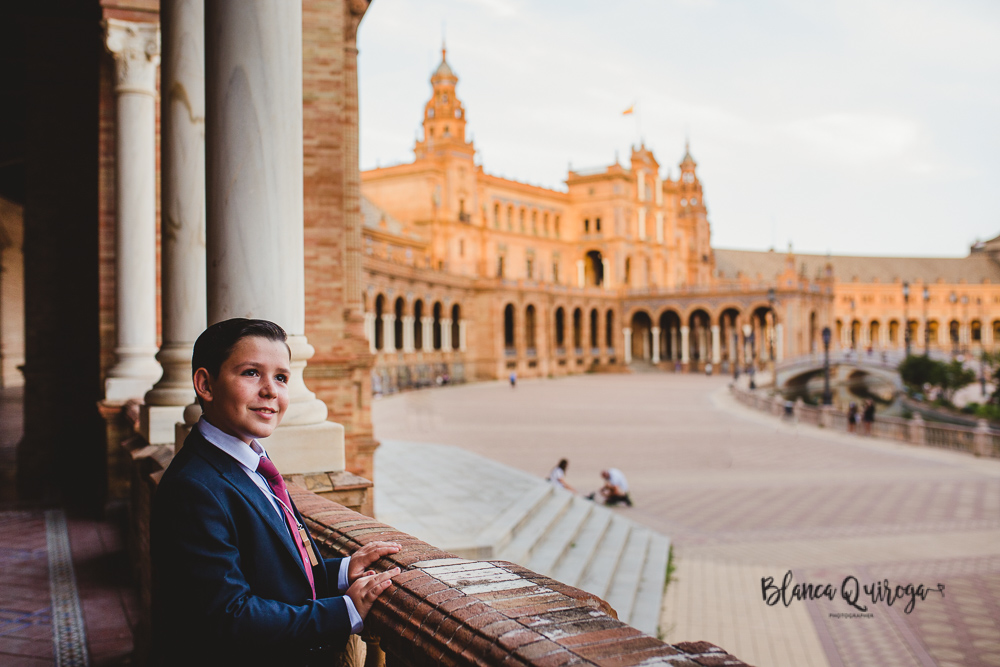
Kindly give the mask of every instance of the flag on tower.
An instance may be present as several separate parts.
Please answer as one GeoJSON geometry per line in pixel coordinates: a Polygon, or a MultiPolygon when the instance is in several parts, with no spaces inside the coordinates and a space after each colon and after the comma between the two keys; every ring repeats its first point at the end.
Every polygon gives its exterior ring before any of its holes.
{"type": "Polygon", "coordinates": [[[629,108],[622,112],[622,115],[630,115],[634,113],[635,104],[634,106],[634,104],[629,107],[629,108]]]}

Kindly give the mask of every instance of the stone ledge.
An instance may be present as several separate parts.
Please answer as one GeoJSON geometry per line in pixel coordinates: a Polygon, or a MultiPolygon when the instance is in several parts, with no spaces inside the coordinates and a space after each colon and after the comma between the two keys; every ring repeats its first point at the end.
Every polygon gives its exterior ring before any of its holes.
{"type": "Polygon", "coordinates": [[[603,667],[637,665],[705,666],[716,665],[747,667],[745,663],[706,641],[669,645],[620,622],[608,603],[591,594],[503,560],[481,561],[462,559],[294,485],[288,489],[325,556],[346,556],[369,541],[390,540],[402,544],[401,552],[379,560],[372,568],[380,572],[398,566],[402,571],[391,590],[378,599],[366,619],[366,634],[374,634],[393,665],[599,665],[603,667]]]}

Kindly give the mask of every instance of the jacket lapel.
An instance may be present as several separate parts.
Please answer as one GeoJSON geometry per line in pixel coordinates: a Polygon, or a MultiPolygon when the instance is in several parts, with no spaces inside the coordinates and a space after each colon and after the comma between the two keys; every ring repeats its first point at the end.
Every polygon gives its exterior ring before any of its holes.
{"type": "Polygon", "coordinates": [[[207,441],[198,431],[196,426],[192,431],[192,435],[197,434],[197,452],[219,471],[220,475],[240,493],[249,505],[253,507],[263,521],[283,544],[304,578],[306,578],[303,562],[298,548],[291,535],[283,514],[279,515],[261,489],[251,480],[243,469],[233,458],[207,441]]]}

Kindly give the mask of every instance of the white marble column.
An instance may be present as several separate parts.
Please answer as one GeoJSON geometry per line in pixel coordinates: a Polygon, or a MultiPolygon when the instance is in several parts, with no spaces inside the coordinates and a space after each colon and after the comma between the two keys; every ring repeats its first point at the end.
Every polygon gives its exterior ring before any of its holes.
{"type": "Polygon", "coordinates": [[[655,327],[651,327],[651,332],[653,344],[652,353],[652,363],[656,364],[660,362],[660,335],[661,331],[659,327],[653,326],[655,327]]]}
{"type": "Polygon", "coordinates": [[[576,262],[577,267],[578,281],[578,287],[585,287],[585,272],[584,261],[585,260],[581,259],[576,262]]]}
{"type": "Polygon", "coordinates": [[[782,323],[777,323],[775,326],[775,362],[782,362],[784,355],[784,328],[782,323]]]}
{"type": "Polygon", "coordinates": [[[414,352],[414,330],[413,326],[414,320],[414,316],[408,315],[402,317],[403,327],[403,352],[414,352]]]}
{"type": "Polygon", "coordinates": [[[689,338],[690,328],[687,326],[680,326],[681,340],[681,360],[682,364],[688,364],[690,360],[689,352],[689,338]]]}
{"type": "Polygon", "coordinates": [[[163,58],[161,69],[161,290],[162,345],[156,357],[163,367],[163,377],[147,394],[140,415],[140,433],[152,444],[166,444],[176,442],[175,423],[183,421],[184,407],[196,402],[191,380],[191,355],[194,342],[206,326],[204,84],[204,0],[161,0],[160,15],[162,24],[163,58]]]}
{"type": "Polygon", "coordinates": [[[443,351],[449,351],[452,349],[451,340],[451,330],[452,320],[449,318],[443,318],[441,321],[441,346],[443,351]]]}
{"type": "Polygon", "coordinates": [[[302,12],[300,0],[213,0],[205,5],[205,24],[208,321],[212,323],[235,317],[264,318],[278,323],[288,332],[291,355],[290,405],[282,423],[265,445],[283,474],[344,470],[344,431],[341,425],[326,421],[328,409],[304,384],[303,371],[314,350],[305,337],[303,209],[302,12]]]}
{"type": "Polygon", "coordinates": [[[720,329],[720,325],[711,325],[711,359],[713,364],[718,365],[721,361],[721,350],[720,329]]]}
{"type": "Polygon", "coordinates": [[[632,359],[632,331],[630,327],[623,328],[624,344],[624,361],[626,365],[631,363],[632,359]]]}
{"type": "Polygon", "coordinates": [[[421,318],[421,323],[423,328],[422,335],[422,351],[433,351],[433,317],[429,316],[425,316],[421,318]]]}
{"type": "Polygon", "coordinates": [[[395,331],[395,322],[396,316],[391,313],[382,314],[383,332],[383,352],[388,353],[392,353],[396,351],[395,331]]]}
{"type": "Polygon", "coordinates": [[[459,351],[464,353],[467,349],[467,320],[463,319],[459,321],[459,351]]]}
{"type": "Polygon", "coordinates": [[[116,83],[116,208],[117,218],[115,251],[116,267],[116,364],[109,370],[105,385],[105,398],[109,401],[122,401],[143,396],[161,376],[162,370],[156,359],[156,173],[155,132],[156,78],[160,52],[159,25],[152,23],[137,23],[108,19],[106,23],[106,47],[115,59],[116,83]]]}

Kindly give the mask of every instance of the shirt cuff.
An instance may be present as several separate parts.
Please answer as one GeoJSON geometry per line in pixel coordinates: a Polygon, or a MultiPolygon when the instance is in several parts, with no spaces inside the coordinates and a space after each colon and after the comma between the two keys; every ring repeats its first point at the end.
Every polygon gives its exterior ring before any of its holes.
{"type": "Polygon", "coordinates": [[[343,594],[349,588],[348,574],[350,562],[350,556],[341,559],[340,568],[338,574],[338,591],[343,594]]]}
{"type": "Polygon", "coordinates": [[[363,628],[363,621],[351,598],[345,595],[343,597],[344,601],[345,601],[351,624],[351,634],[358,634],[363,628]]]}

